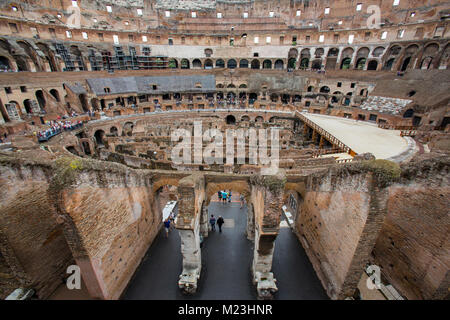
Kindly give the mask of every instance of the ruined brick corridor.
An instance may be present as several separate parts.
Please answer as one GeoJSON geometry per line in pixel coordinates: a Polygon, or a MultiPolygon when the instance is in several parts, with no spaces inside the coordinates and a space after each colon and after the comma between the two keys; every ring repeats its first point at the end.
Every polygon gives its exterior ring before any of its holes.
{"type": "MultiPolygon", "coordinates": [[[[163,231],[158,235],[124,294],[122,299],[176,299],[249,300],[258,298],[255,289],[251,282],[251,265],[253,244],[246,236],[246,213],[247,207],[240,209],[238,202],[224,204],[212,202],[208,211],[216,216],[221,215],[226,219],[233,219],[234,227],[224,226],[222,235],[218,230],[209,234],[202,247],[202,260],[203,270],[197,293],[192,296],[182,295],[176,284],[181,268],[182,261],[178,252],[180,244],[180,239],[177,230],[171,232],[170,237],[166,239],[163,231]]],[[[279,292],[275,295],[275,299],[286,299],[290,300],[303,299],[309,300],[328,299],[311,265],[298,240],[289,228],[282,228],[275,244],[273,271],[277,274],[279,292]]]]}

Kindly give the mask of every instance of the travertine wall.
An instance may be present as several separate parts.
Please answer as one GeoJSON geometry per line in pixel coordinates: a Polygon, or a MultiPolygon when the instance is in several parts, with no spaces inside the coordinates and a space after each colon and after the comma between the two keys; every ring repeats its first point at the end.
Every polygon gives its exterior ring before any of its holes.
{"type": "Polygon", "coordinates": [[[435,160],[429,160],[419,163],[414,163],[404,167],[401,182],[389,187],[388,214],[374,248],[372,260],[376,264],[380,266],[382,274],[408,299],[442,299],[448,296],[450,261],[450,245],[449,241],[450,225],[449,210],[450,206],[449,169],[449,161],[446,157],[435,160]]]}

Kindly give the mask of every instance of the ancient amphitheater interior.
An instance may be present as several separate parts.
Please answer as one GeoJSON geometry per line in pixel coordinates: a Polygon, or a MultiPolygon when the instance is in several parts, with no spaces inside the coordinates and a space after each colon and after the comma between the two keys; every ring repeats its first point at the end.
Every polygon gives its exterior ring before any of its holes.
{"type": "Polygon", "coordinates": [[[450,140],[450,1],[438,0],[113,0],[1,0],[0,5],[0,298],[10,300],[155,300],[271,300],[445,300],[449,298],[450,268],[449,164],[450,140]]]}

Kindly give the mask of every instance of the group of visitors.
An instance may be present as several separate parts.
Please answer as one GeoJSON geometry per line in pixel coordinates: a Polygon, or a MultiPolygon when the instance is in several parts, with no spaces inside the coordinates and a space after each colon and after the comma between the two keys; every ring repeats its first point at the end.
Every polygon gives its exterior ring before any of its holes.
{"type": "Polygon", "coordinates": [[[50,126],[49,128],[43,131],[38,132],[34,132],[34,133],[38,138],[39,139],[47,139],[53,136],[62,132],[63,131],[72,130],[74,129],[82,126],[82,122],[80,121],[70,122],[72,121],[50,121],[46,124],[50,126]]]}
{"type": "Polygon", "coordinates": [[[209,221],[211,226],[211,230],[213,231],[217,230],[215,229],[215,225],[217,222],[219,229],[220,234],[222,231],[222,225],[224,224],[224,220],[222,216],[219,216],[219,217],[216,222],[216,219],[214,216],[215,215],[211,215],[210,221],[209,221]]]}
{"type": "Polygon", "coordinates": [[[218,191],[218,200],[222,202],[222,203],[226,203],[228,199],[228,202],[231,202],[232,197],[232,193],[230,189],[228,192],[224,191],[218,191]]]}

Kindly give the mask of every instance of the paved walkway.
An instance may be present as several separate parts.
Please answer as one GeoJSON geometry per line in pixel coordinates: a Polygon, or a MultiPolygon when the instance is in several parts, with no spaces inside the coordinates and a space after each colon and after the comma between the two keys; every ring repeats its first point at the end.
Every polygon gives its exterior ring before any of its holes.
{"type": "MultiPolygon", "coordinates": [[[[226,203],[212,202],[209,208],[209,213],[217,216],[222,215],[225,220],[222,234],[218,230],[209,233],[209,237],[205,239],[202,249],[202,273],[199,283],[198,292],[192,296],[183,296],[177,286],[178,277],[182,270],[182,261],[180,251],[180,238],[176,230],[172,231],[167,239],[162,231],[149,249],[143,262],[123,295],[123,299],[202,299],[220,300],[243,299],[256,299],[256,290],[251,282],[251,273],[250,269],[253,256],[253,243],[247,239],[245,233],[247,217],[246,208],[240,209],[239,202],[226,203]]],[[[289,228],[282,228],[276,241],[273,268],[279,289],[274,299],[328,299],[326,294],[298,240],[289,228]]]]}
{"type": "Polygon", "coordinates": [[[303,115],[324,129],[348,146],[358,154],[370,152],[378,159],[387,159],[401,154],[407,151],[409,147],[408,140],[400,136],[400,130],[388,130],[380,128],[375,124],[364,121],[358,121],[350,119],[315,114],[307,113],[303,113],[303,115]]]}

